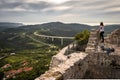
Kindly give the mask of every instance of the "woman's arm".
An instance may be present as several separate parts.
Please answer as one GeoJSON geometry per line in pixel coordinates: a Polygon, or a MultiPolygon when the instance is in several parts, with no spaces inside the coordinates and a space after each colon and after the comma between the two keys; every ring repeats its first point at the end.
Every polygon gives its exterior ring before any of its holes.
{"type": "Polygon", "coordinates": [[[96,30],[99,31],[100,31],[101,27],[99,26],[100,27],[96,30]]]}

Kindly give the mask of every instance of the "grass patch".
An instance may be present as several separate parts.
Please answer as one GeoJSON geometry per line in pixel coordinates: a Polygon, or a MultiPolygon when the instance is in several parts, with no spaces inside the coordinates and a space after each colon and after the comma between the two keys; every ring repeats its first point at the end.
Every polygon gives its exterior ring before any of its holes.
{"type": "Polygon", "coordinates": [[[5,57],[5,61],[9,62],[7,63],[12,63],[21,62],[21,61],[29,59],[29,57],[23,55],[15,54],[17,55],[7,57],[6,59],[5,57]]]}

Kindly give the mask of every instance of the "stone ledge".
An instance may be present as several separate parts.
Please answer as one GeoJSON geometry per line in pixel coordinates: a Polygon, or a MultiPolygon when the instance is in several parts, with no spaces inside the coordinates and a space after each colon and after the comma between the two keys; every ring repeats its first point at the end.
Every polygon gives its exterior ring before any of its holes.
{"type": "MultiPolygon", "coordinates": [[[[78,66],[80,62],[82,62],[88,54],[84,53],[85,52],[82,52],[78,53],[74,53],[70,54],[70,58],[65,61],[65,62],[60,64],[57,66],[50,68],[50,70],[45,72],[46,73],[35,79],[36,80],[60,80],[65,79],[63,80],[67,79],[72,78],[76,77],[74,76],[79,77],[75,75],[76,73],[75,72],[79,70],[80,66],[78,66]]],[[[83,68],[84,69],[84,72],[81,72],[81,74],[79,74],[79,76],[83,74],[85,71],[85,69],[87,66],[84,62],[84,65],[82,65],[81,66],[81,70],[83,68]],[[85,67],[83,67],[82,66],[83,66],[85,67]]]]}
{"type": "MultiPolygon", "coordinates": [[[[46,71],[45,74],[44,74],[34,80],[61,80],[74,79],[78,79],[83,78],[83,77],[85,73],[88,68],[88,64],[91,62],[89,62],[91,58],[89,59],[88,55],[92,55],[90,54],[88,54],[84,52],[77,53],[73,53],[69,55],[68,56],[64,55],[65,50],[66,52],[67,47],[66,47],[62,49],[57,55],[53,56],[51,63],[51,67],[50,67],[49,71],[46,71]]],[[[95,47],[91,47],[91,46],[96,45],[97,41],[97,32],[95,30],[91,30],[93,31],[91,32],[87,47],[85,51],[89,53],[91,53],[95,52],[96,48],[95,47]]],[[[92,59],[91,64],[93,61],[92,59]]],[[[68,46],[71,47],[71,45],[68,46]]],[[[96,57],[95,60],[96,62],[96,57]]]]}

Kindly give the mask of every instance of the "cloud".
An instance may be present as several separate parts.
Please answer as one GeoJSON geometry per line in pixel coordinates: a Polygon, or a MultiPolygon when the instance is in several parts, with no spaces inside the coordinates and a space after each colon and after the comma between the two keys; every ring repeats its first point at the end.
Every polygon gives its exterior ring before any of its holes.
{"type": "Polygon", "coordinates": [[[12,0],[7,2],[7,1],[0,0],[0,4],[1,2],[0,7],[1,12],[2,10],[5,11],[5,10],[9,11],[7,10],[16,11],[14,10],[18,11],[20,10],[23,11],[21,10],[26,11],[24,10],[29,11],[39,11],[45,8],[50,7],[53,5],[46,2],[42,1],[33,2],[35,1],[31,0],[27,1],[29,0],[25,1],[27,0],[20,1],[22,2],[18,1],[14,1],[12,0]],[[17,10],[17,9],[18,9],[19,10],[17,10]]]}
{"type": "MultiPolygon", "coordinates": [[[[90,19],[94,19],[99,20],[105,19],[106,21],[110,19],[109,17],[112,16],[113,19],[118,20],[120,21],[118,18],[119,16],[120,18],[120,1],[118,0],[86,0],[0,0],[0,17],[3,17],[0,20],[1,21],[5,19],[4,17],[11,17],[9,18],[16,17],[23,17],[23,19],[27,17],[24,16],[31,16],[31,15],[35,17],[36,18],[43,16],[45,17],[48,22],[48,17],[54,18],[52,17],[58,17],[54,19],[65,20],[67,19],[65,18],[71,18],[70,22],[71,21],[73,16],[75,21],[75,19],[79,21],[79,16],[81,21],[81,18],[84,21],[90,21],[90,19]]],[[[66,20],[69,21],[69,19],[66,20]]],[[[94,22],[96,20],[92,21],[94,22]]]]}
{"type": "Polygon", "coordinates": [[[14,10],[19,11],[23,11],[21,10],[26,11],[24,10],[29,11],[34,11],[38,12],[41,11],[45,12],[45,11],[47,12],[52,11],[56,12],[55,11],[57,12],[58,11],[70,10],[67,12],[83,13],[87,12],[86,11],[94,13],[95,11],[95,13],[98,12],[98,13],[103,10],[104,12],[105,10],[109,12],[109,11],[113,12],[117,10],[118,11],[119,11],[120,3],[118,0],[91,0],[93,1],[87,0],[73,0],[75,1],[71,0],[60,0],[63,1],[61,4],[55,4],[54,1],[56,0],[8,0],[10,1],[4,0],[0,0],[0,10],[5,10],[3,11],[8,10],[6,11],[10,10],[13,11],[11,10],[16,11],[14,10]]]}
{"type": "Polygon", "coordinates": [[[37,3],[29,3],[21,5],[20,7],[25,9],[28,10],[34,10],[41,11],[41,10],[52,6],[52,4],[49,4],[45,2],[41,1],[37,3]]]}

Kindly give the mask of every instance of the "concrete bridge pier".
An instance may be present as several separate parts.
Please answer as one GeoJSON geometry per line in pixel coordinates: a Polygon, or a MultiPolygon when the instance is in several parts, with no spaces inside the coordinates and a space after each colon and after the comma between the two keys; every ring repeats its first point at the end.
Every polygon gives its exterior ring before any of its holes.
{"type": "Polygon", "coordinates": [[[52,41],[53,43],[54,39],[52,36],[52,41]]]}
{"type": "Polygon", "coordinates": [[[63,38],[61,38],[61,45],[63,45],[63,38]]]}

